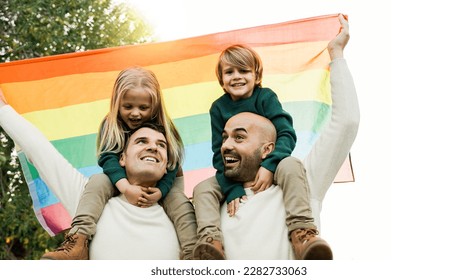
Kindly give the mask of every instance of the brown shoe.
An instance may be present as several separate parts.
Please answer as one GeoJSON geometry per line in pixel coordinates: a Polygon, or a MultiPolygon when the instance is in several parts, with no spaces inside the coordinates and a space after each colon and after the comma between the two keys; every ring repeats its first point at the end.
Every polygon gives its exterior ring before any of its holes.
{"type": "Polygon", "coordinates": [[[222,244],[221,241],[215,240],[211,237],[207,237],[204,243],[197,244],[193,251],[193,255],[195,260],[225,260],[224,249],[222,244]]]}
{"type": "Polygon", "coordinates": [[[297,229],[291,233],[291,239],[294,252],[296,259],[301,260],[332,260],[333,258],[332,250],[326,241],[321,238],[316,235],[318,235],[318,231],[314,229],[297,229]]]}
{"type": "Polygon", "coordinates": [[[43,260],[89,260],[88,247],[88,237],[85,235],[76,233],[74,234],[67,234],[63,243],[55,251],[46,253],[40,258],[43,260]]]}

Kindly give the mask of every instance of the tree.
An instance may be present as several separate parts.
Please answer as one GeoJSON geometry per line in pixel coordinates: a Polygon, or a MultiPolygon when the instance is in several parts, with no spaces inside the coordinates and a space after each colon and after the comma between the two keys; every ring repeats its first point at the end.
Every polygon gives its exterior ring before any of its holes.
{"type": "MultiPolygon", "coordinates": [[[[0,62],[8,63],[9,61],[110,47],[142,43],[153,40],[152,29],[137,16],[134,11],[124,4],[115,4],[110,0],[0,0],[0,62]]],[[[63,239],[63,234],[53,238],[47,234],[38,222],[33,211],[31,198],[28,191],[14,147],[14,143],[0,126],[0,259],[38,259],[47,250],[54,249],[63,239]]]]}
{"type": "Polygon", "coordinates": [[[1,5],[0,16],[0,50],[1,62],[36,57],[95,49],[145,42],[152,39],[152,29],[135,15],[134,11],[124,4],[114,5],[111,0],[67,0],[63,1],[51,0],[0,0],[1,5]]]}

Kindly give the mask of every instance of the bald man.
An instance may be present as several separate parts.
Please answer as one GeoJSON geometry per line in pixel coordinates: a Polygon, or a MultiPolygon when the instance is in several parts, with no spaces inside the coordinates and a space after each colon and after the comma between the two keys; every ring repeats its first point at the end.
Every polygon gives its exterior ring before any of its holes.
{"type": "Polygon", "coordinates": [[[276,132],[274,125],[269,120],[262,116],[252,113],[244,112],[232,117],[226,124],[223,134],[223,144],[221,148],[221,152],[223,156],[225,169],[224,170],[224,175],[229,178],[235,181],[244,183],[244,187],[249,187],[254,180],[261,163],[275,148],[276,132]]]}
{"type": "MultiPolygon", "coordinates": [[[[270,120],[254,113],[242,112],[232,117],[227,121],[222,134],[222,140],[221,153],[223,157],[224,169],[224,175],[234,181],[243,183],[244,188],[251,188],[263,160],[274,150],[277,137],[276,129],[270,120]]],[[[292,229],[289,233],[294,253],[296,259],[332,259],[332,250],[325,240],[317,236],[319,232],[314,228],[308,227],[308,223],[300,219],[294,219],[290,221],[286,221],[292,229]]],[[[299,205],[309,205],[310,195],[305,177],[305,170],[301,164],[299,169],[290,165],[291,170],[288,171],[287,176],[290,182],[282,184],[275,178],[275,182],[279,185],[283,192],[283,200],[287,216],[299,217],[303,211],[310,211],[310,209],[304,209],[299,205]]],[[[212,240],[198,246],[194,250],[199,250],[199,254],[208,258],[225,259],[223,244],[212,240]]],[[[206,206],[196,203],[196,213],[199,223],[199,217],[205,216],[205,222],[215,220],[211,214],[200,210],[206,206]]],[[[238,209],[240,204],[246,201],[247,197],[234,200],[232,206],[238,209]]],[[[217,184],[216,177],[210,177],[211,184],[217,184]]],[[[270,235],[265,232],[261,235],[270,235]]],[[[199,191],[197,194],[202,195],[199,191]]]]}

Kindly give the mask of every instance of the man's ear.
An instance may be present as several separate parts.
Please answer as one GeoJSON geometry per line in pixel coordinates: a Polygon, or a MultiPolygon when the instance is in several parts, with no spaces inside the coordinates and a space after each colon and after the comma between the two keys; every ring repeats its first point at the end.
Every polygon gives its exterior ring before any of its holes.
{"type": "Polygon", "coordinates": [[[125,156],[124,152],[123,152],[120,157],[119,162],[119,164],[122,166],[120,167],[125,167],[125,156]]]}
{"type": "Polygon", "coordinates": [[[262,159],[264,159],[274,150],[275,146],[276,145],[272,142],[268,142],[264,144],[263,145],[261,150],[262,152],[262,159]]]}

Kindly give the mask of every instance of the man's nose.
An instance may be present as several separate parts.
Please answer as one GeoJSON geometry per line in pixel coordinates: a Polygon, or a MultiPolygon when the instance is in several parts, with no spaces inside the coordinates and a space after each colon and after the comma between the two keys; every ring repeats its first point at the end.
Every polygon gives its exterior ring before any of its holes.
{"type": "Polygon", "coordinates": [[[227,150],[232,150],[233,148],[233,143],[231,139],[229,138],[227,139],[222,143],[221,150],[223,152],[227,150]]]}
{"type": "Polygon", "coordinates": [[[148,152],[149,151],[151,152],[155,152],[157,151],[157,147],[156,143],[149,143],[146,148],[148,152]]]}

